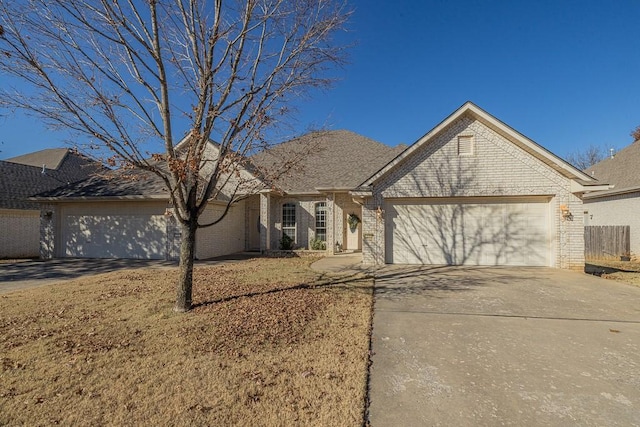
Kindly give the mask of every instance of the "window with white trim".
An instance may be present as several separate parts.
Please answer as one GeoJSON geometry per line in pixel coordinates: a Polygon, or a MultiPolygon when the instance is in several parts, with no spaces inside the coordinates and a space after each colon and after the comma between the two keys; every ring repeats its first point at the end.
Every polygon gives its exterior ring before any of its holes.
{"type": "Polygon", "coordinates": [[[327,242],[327,211],[325,202],[319,202],[315,204],[315,237],[323,242],[327,242]]]}
{"type": "Polygon", "coordinates": [[[473,155],[474,146],[473,135],[459,135],[458,138],[458,155],[473,155]]]}
{"type": "Polygon", "coordinates": [[[283,234],[287,235],[296,243],[296,205],[293,203],[285,203],[282,207],[282,230],[283,234]]]}

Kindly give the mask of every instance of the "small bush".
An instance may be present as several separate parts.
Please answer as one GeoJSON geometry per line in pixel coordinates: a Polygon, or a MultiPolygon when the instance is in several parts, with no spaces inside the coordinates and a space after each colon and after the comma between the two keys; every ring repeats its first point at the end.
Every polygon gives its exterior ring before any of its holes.
{"type": "Polygon", "coordinates": [[[292,250],[294,247],[294,242],[292,238],[285,234],[284,233],[282,237],[280,240],[280,250],[292,250]]]}
{"type": "Polygon", "coordinates": [[[316,237],[310,241],[310,249],[315,250],[326,250],[326,242],[316,237]]]}

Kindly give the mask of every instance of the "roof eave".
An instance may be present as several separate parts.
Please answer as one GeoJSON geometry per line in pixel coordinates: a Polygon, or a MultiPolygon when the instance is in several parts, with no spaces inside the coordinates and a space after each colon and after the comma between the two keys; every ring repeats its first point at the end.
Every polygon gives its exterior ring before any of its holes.
{"type": "Polygon", "coordinates": [[[604,197],[619,195],[633,193],[640,193],[640,186],[622,188],[620,189],[611,188],[614,186],[610,186],[610,188],[600,191],[595,192],[591,192],[584,195],[584,199],[590,200],[599,198],[604,197]]]}
{"type": "Polygon", "coordinates": [[[27,199],[33,201],[41,203],[49,202],[58,203],[86,202],[107,201],[143,201],[147,200],[152,201],[169,200],[168,195],[129,195],[125,196],[87,196],[67,197],[63,196],[57,197],[31,197],[27,199]]]}
{"type": "Polygon", "coordinates": [[[350,191],[349,194],[353,197],[364,198],[371,197],[373,196],[373,192],[371,188],[360,188],[350,191]]]}
{"type": "Polygon", "coordinates": [[[321,193],[340,192],[348,192],[354,189],[352,188],[354,187],[316,187],[315,190],[321,193]]]}
{"type": "Polygon", "coordinates": [[[571,184],[570,189],[571,193],[579,195],[583,195],[583,194],[612,189],[615,186],[608,184],[592,183],[588,183],[580,182],[576,180],[571,180],[571,184]]]}

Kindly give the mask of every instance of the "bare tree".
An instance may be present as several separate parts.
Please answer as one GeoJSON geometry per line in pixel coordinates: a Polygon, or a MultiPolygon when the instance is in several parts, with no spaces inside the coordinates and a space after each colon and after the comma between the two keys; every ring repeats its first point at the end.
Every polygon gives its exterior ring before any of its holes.
{"type": "Polygon", "coordinates": [[[630,134],[630,135],[633,139],[633,142],[637,142],[640,141],[640,126],[639,124],[630,134]]]}
{"type": "Polygon", "coordinates": [[[569,153],[567,156],[567,161],[581,170],[584,170],[606,158],[608,154],[608,150],[603,146],[598,146],[591,144],[583,149],[578,149],[569,153]]]}
{"type": "Polygon", "coordinates": [[[334,41],[336,32],[343,29],[349,14],[343,4],[328,0],[76,0],[0,0],[0,69],[21,85],[19,89],[3,91],[0,107],[24,109],[53,124],[89,137],[97,149],[108,149],[108,164],[125,169],[139,169],[156,175],[164,181],[182,229],[180,272],[175,310],[185,311],[191,308],[196,229],[220,222],[222,216],[210,224],[200,224],[199,219],[209,200],[224,194],[229,206],[243,197],[256,183],[243,178],[246,156],[271,145],[270,132],[286,123],[292,112],[290,105],[313,89],[330,85],[329,69],[344,60],[344,48],[334,41]],[[210,140],[216,141],[216,156],[211,157],[210,140]]]}

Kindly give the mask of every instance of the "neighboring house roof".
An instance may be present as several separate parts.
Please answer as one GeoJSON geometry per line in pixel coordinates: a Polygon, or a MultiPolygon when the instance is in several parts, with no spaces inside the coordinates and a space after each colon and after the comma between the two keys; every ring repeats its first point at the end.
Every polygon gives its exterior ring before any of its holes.
{"type": "Polygon", "coordinates": [[[49,191],[53,189],[80,181],[102,169],[101,165],[97,162],[67,149],[53,149],[36,152],[4,161],[0,161],[0,208],[9,209],[38,209],[38,203],[27,199],[43,191],[49,191]],[[41,164],[43,160],[51,162],[41,164]],[[41,166],[45,164],[45,169],[41,166]]]}
{"type": "Polygon", "coordinates": [[[435,137],[464,115],[469,115],[508,139],[519,147],[549,166],[561,174],[575,181],[574,192],[584,192],[586,187],[600,185],[597,181],[560,158],[538,144],[496,118],[471,102],[466,102],[457,110],[395,158],[362,183],[361,189],[365,191],[377,181],[403,163],[415,152],[425,145],[431,143],[435,137]]]}
{"type": "Polygon", "coordinates": [[[590,194],[589,197],[594,197],[633,192],[640,190],[640,173],[638,173],[640,166],[640,142],[637,141],[621,150],[612,157],[614,158],[609,157],[590,167],[585,170],[588,175],[602,182],[614,185],[613,189],[590,194]]]}
{"type": "Polygon", "coordinates": [[[290,194],[316,193],[320,191],[341,190],[350,190],[355,188],[364,180],[400,153],[406,146],[391,147],[350,131],[344,130],[312,132],[300,137],[280,144],[256,155],[252,156],[251,160],[259,169],[266,170],[277,167],[279,162],[286,162],[295,159],[295,166],[282,176],[276,179],[274,183],[276,187],[290,194]]]}
{"type": "Polygon", "coordinates": [[[45,167],[52,170],[58,170],[63,161],[70,152],[70,150],[63,148],[56,148],[54,149],[46,149],[7,159],[6,161],[19,164],[38,167],[45,167]]]}

